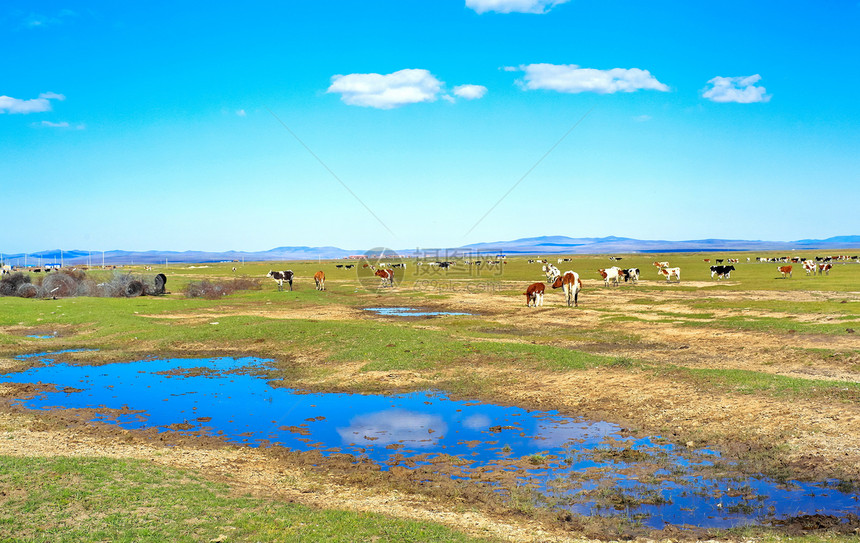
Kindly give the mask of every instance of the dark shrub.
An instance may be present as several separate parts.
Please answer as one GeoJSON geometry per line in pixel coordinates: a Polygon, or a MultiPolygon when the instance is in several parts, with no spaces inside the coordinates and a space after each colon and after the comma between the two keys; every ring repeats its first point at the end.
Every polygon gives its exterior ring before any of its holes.
{"type": "Polygon", "coordinates": [[[17,272],[3,277],[0,281],[0,296],[17,296],[20,286],[26,284],[30,284],[31,280],[29,276],[25,276],[22,272],[17,272]]]}

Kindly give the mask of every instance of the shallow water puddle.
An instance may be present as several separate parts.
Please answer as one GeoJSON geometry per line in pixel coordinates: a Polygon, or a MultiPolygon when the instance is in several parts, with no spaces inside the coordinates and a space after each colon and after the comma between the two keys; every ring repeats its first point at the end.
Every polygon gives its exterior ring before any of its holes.
{"type": "Polygon", "coordinates": [[[400,316],[404,317],[433,316],[467,316],[472,313],[458,312],[434,311],[426,311],[419,309],[407,307],[378,307],[376,308],[365,308],[364,310],[383,316],[400,316]]]}
{"type": "Polygon", "coordinates": [[[545,412],[473,402],[455,401],[433,391],[401,395],[312,394],[271,386],[264,377],[267,361],[255,358],[173,359],[86,366],[57,363],[53,357],[63,352],[19,356],[37,363],[28,370],[0,375],[0,383],[52,383],[56,388],[19,402],[29,409],[89,408],[97,413],[92,419],[131,429],[157,428],[186,434],[205,433],[250,446],[278,445],[299,451],[317,450],[325,455],[340,452],[375,461],[383,468],[427,466],[451,478],[478,481],[508,493],[512,487],[527,487],[539,493],[547,504],[582,514],[624,515],[657,529],[667,524],[707,527],[725,527],[761,523],[794,515],[860,513],[857,495],[838,491],[834,485],[793,483],[784,486],[764,478],[731,479],[713,474],[727,467],[716,452],[704,450],[690,451],[661,442],[659,438],[630,439],[618,426],[545,412]]]}

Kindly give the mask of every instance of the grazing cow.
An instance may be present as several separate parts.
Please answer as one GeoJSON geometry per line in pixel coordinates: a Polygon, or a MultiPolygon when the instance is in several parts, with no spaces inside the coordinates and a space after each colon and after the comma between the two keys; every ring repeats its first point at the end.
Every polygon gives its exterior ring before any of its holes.
{"type": "Polygon", "coordinates": [[[791,264],[786,266],[782,266],[778,267],[778,271],[782,274],[782,278],[785,279],[787,274],[790,279],[792,272],[792,268],[791,264]]]}
{"type": "Polygon", "coordinates": [[[657,272],[667,277],[666,278],[666,281],[669,282],[673,276],[676,277],[677,281],[680,282],[680,267],[676,267],[672,268],[663,267],[657,272]]]}
{"type": "Polygon", "coordinates": [[[818,267],[818,271],[819,275],[824,274],[829,275],[829,272],[832,268],[832,264],[828,263],[824,263],[826,264],[819,264],[818,267]]]}
{"type": "Polygon", "coordinates": [[[375,271],[374,275],[380,277],[382,281],[381,282],[382,287],[394,287],[394,274],[393,270],[387,269],[380,269],[375,271]]]}
{"type": "Polygon", "coordinates": [[[803,268],[807,275],[814,275],[816,271],[816,263],[811,260],[804,260],[802,264],[803,268]]]}
{"type": "Polygon", "coordinates": [[[280,271],[274,271],[270,270],[266,277],[273,278],[278,284],[278,291],[282,291],[284,281],[287,281],[289,285],[289,290],[292,291],[293,281],[293,275],[294,275],[292,270],[280,271]]]}
{"type": "Polygon", "coordinates": [[[560,270],[555,266],[551,264],[547,264],[542,267],[542,271],[546,274],[547,282],[552,283],[558,278],[561,274],[560,270]]]}
{"type": "Polygon", "coordinates": [[[619,283],[619,279],[621,275],[621,269],[614,266],[607,269],[599,269],[598,272],[604,280],[605,286],[609,285],[610,281],[617,286],[619,283]]]}
{"type": "Polygon", "coordinates": [[[323,271],[317,271],[314,276],[314,280],[316,285],[316,289],[320,291],[325,291],[325,275],[323,271]]]}
{"type": "Polygon", "coordinates": [[[708,263],[710,262],[710,259],[708,258],[706,258],[702,260],[705,262],[708,263]]]}
{"type": "Polygon", "coordinates": [[[716,276],[718,280],[724,278],[729,278],[731,271],[734,271],[735,269],[733,265],[720,265],[716,266],[711,266],[710,269],[712,279],[716,276]]]}
{"type": "Polygon", "coordinates": [[[634,283],[638,282],[640,274],[640,270],[637,268],[630,268],[626,270],[622,270],[624,277],[625,282],[630,281],[634,283]]]}
{"type": "Polygon", "coordinates": [[[577,273],[572,271],[568,271],[554,280],[551,286],[555,289],[556,288],[562,287],[564,291],[567,305],[577,307],[578,305],[578,294],[582,287],[582,282],[577,273]]]}
{"type": "Polygon", "coordinates": [[[342,264],[337,264],[335,266],[337,269],[341,269],[345,266],[342,264]]]}
{"type": "Polygon", "coordinates": [[[344,266],[345,269],[353,269],[355,268],[355,264],[349,264],[344,266]]]}
{"type": "Polygon", "coordinates": [[[12,267],[8,265],[3,265],[0,269],[0,275],[11,274],[12,272],[12,267]]]}
{"type": "Polygon", "coordinates": [[[529,286],[524,294],[525,294],[527,301],[527,308],[532,304],[536,307],[543,305],[543,298],[545,291],[545,283],[539,282],[529,286]]]}
{"type": "Polygon", "coordinates": [[[715,262],[718,264],[722,264],[724,261],[724,259],[715,259],[715,262]]]}
{"type": "Polygon", "coordinates": [[[661,268],[665,268],[669,266],[669,263],[666,261],[656,261],[652,263],[658,270],[661,268]]]}

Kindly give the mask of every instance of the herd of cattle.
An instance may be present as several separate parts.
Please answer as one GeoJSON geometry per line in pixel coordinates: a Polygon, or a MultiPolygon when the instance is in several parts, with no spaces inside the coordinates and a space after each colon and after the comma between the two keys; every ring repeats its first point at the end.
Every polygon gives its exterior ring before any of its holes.
{"type": "MultiPolygon", "coordinates": [[[[562,288],[568,306],[578,306],[578,295],[582,288],[582,281],[578,273],[571,271],[562,272],[546,259],[528,259],[529,264],[542,264],[542,270],[546,276],[546,282],[537,282],[528,286],[525,293],[527,306],[542,306],[547,286],[554,289],[562,288]]],[[[807,275],[828,275],[835,261],[851,261],[860,262],[860,256],[836,256],[816,257],[812,260],[802,257],[755,257],[756,262],[800,263],[807,275]]],[[[635,284],[639,281],[641,273],[639,268],[613,267],[597,269],[597,273],[603,278],[605,286],[620,284],[621,280],[635,284]]],[[[378,268],[368,264],[362,266],[372,270],[375,276],[380,278],[382,287],[394,287],[394,272],[392,268],[406,268],[406,263],[379,263],[378,268]]],[[[731,273],[736,270],[734,264],[740,262],[736,257],[725,259],[714,259],[715,265],[710,266],[711,277],[718,280],[730,278],[731,273]]],[[[665,277],[667,282],[674,280],[680,283],[681,267],[670,267],[668,261],[653,262],[659,276],[665,277]]],[[[288,283],[291,291],[294,273],[290,270],[284,271],[269,271],[267,277],[274,279],[278,284],[278,290],[282,290],[284,281],[288,283]]],[[[455,266],[456,262],[444,261],[436,262],[416,262],[416,266],[424,265],[446,269],[455,266]]],[[[319,270],[314,277],[317,290],[325,290],[325,274],[319,270]]],[[[791,277],[793,269],[792,264],[776,267],[783,278],[791,277]]],[[[507,261],[462,261],[466,265],[482,264],[499,265],[507,261]]],[[[355,269],[355,264],[337,264],[336,269],[355,269]]],[[[572,262],[572,258],[559,258],[557,263],[572,262]]],[[[621,261],[622,257],[608,257],[612,261],[621,261]]],[[[702,259],[706,263],[710,263],[712,259],[702,259]]],[[[750,263],[753,259],[749,257],[745,260],[750,263]]]]}

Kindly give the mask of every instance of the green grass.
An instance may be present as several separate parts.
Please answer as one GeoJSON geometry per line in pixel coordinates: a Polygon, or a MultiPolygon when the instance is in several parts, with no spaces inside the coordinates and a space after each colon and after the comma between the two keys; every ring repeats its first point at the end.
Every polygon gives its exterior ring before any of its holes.
{"type": "Polygon", "coordinates": [[[842,321],[831,323],[807,323],[785,318],[769,317],[737,316],[719,318],[712,322],[705,323],[686,321],[679,323],[685,326],[703,326],[729,329],[768,332],[840,335],[851,335],[847,328],[860,327],[860,321],[842,321]]]}
{"type": "Polygon", "coordinates": [[[209,482],[194,473],[155,466],[142,461],[130,461],[99,458],[21,458],[0,456],[0,541],[115,542],[213,541],[219,538],[225,541],[368,541],[391,542],[432,541],[479,541],[434,523],[392,519],[382,515],[313,508],[295,504],[237,495],[226,485],[209,482]]]}
{"type": "Polygon", "coordinates": [[[658,373],[668,373],[695,383],[699,386],[739,394],[766,394],[774,397],[789,398],[822,398],[854,402],[860,401],[860,383],[828,380],[798,378],[739,369],[724,369],[690,368],[674,366],[668,366],[659,370],[658,373]]]}
{"type": "MultiPolygon", "coordinates": [[[[67,336],[43,340],[0,332],[0,355],[65,348],[97,348],[112,359],[205,351],[214,354],[256,354],[276,359],[282,378],[315,376],[321,382],[343,364],[357,364],[365,371],[410,371],[451,392],[477,396],[492,387],[516,386],[517,372],[578,372],[582,371],[651,372],[655,377],[686,381],[707,393],[768,396],[783,399],[804,398],[852,402],[860,401],[860,385],[848,382],[795,378],[753,371],[689,368],[623,356],[591,354],[648,341],[648,336],[625,332],[625,322],[649,323],[634,311],[629,314],[589,302],[586,309],[600,312],[599,325],[588,326],[575,319],[575,309],[569,322],[540,325],[523,331],[500,316],[471,316],[408,320],[355,319],[351,320],[283,319],[254,316],[224,316],[271,307],[284,311],[336,305],[348,308],[395,305],[417,306],[455,298],[458,292],[492,285],[498,300],[522,299],[520,286],[544,279],[539,267],[516,257],[501,272],[470,275],[463,270],[419,275],[411,266],[402,286],[394,292],[365,291],[353,272],[334,270],[334,262],[249,263],[236,274],[262,278],[269,269],[293,269],[297,275],[295,292],[276,292],[274,281],[263,279],[263,290],[240,292],[219,300],[187,299],[178,295],[128,299],[82,298],[58,300],[0,299],[0,326],[68,330],[67,336]],[[309,277],[319,268],[327,271],[328,291],[316,292],[309,277]],[[192,324],[167,317],[177,314],[201,317],[192,324]],[[589,345],[580,350],[563,347],[564,343],[589,345]],[[433,281],[413,289],[412,280],[433,281]],[[301,354],[311,361],[293,363],[301,354]]],[[[380,516],[318,510],[233,494],[228,487],[211,483],[190,473],[154,467],[144,463],[96,459],[74,460],[27,460],[0,457],[0,540],[27,541],[209,541],[224,533],[229,541],[301,540],[458,541],[465,537],[434,525],[395,521],[380,516]]],[[[658,322],[785,334],[847,334],[845,328],[860,328],[860,304],[852,302],[860,284],[860,264],[838,264],[828,278],[796,275],[792,280],[775,279],[776,264],[739,263],[729,282],[712,281],[702,257],[714,259],[715,255],[687,254],[683,255],[626,255],[620,265],[642,268],[643,282],[604,290],[595,269],[614,265],[604,256],[578,256],[559,268],[577,270],[586,281],[585,297],[596,289],[639,306],[657,306],[658,322]],[[682,267],[683,283],[666,285],[649,263],[661,259],[682,267]],[[733,300],[732,293],[754,290],[785,292],[782,300],[733,300]],[[824,293],[820,300],[795,302],[791,295],[798,290],[824,293]],[[692,296],[659,301],[655,296],[664,291],[696,293],[692,296]],[[780,315],[832,317],[828,322],[805,322],[780,315]],[[747,308],[764,314],[753,316],[740,313],[747,308]],[[687,284],[693,281],[705,282],[703,289],[687,284]],[[682,309],[661,311],[669,303],[682,309]]],[[[178,293],[189,280],[233,277],[232,263],[201,268],[170,266],[165,272],[169,276],[168,289],[178,293]]],[[[853,363],[856,352],[842,353],[825,348],[798,355],[853,363]]],[[[744,260],[746,255],[719,254],[744,260]]]]}

